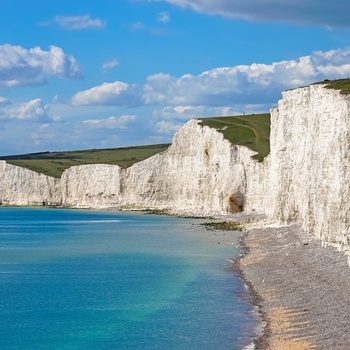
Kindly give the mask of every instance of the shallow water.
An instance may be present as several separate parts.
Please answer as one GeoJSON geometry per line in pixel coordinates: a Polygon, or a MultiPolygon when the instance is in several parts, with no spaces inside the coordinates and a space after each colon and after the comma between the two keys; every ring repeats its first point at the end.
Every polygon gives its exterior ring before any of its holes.
{"type": "Polygon", "coordinates": [[[56,350],[169,349],[213,350],[238,349],[250,338],[255,323],[251,307],[239,299],[244,290],[242,283],[227,267],[227,260],[237,255],[236,243],[240,234],[209,231],[198,225],[199,220],[130,213],[53,209],[19,208],[0,208],[0,349],[43,350],[56,350]]]}

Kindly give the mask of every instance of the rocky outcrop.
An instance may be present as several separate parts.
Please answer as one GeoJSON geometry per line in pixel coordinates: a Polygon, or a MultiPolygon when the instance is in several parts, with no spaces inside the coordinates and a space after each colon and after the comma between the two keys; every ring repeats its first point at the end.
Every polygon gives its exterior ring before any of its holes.
{"type": "Polygon", "coordinates": [[[77,166],[67,169],[59,180],[0,162],[0,202],[9,205],[62,205],[72,207],[90,207],[97,208],[110,206],[131,209],[142,209],[146,208],[167,209],[177,212],[203,215],[224,214],[240,211],[265,213],[274,221],[282,223],[299,222],[307,232],[320,238],[325,242],[336,244],[346,250],[350,247],[350,213],[348,201],[350,193],[350,122],[349,97],[336,90],[326,89],[322,83],[284,92],[278,106],[271,110],[271,133],[270,138],[271,154],[260,163],[252,158],[254,152],[243,146],[234,145],[224,139],[222,133],[201,124],[199,120],[192,120],[185,124],[177,134],[168,150],[125,169],[111,165],[93,165],[77,166]]]}

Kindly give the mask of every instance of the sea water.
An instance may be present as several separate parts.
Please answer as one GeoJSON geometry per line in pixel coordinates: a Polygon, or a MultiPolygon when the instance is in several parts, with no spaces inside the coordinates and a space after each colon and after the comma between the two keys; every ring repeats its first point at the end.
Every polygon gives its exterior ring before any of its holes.
{"type": "Polygon", "coordinates": [[[228,261],[238,254],[237,247],[238,233],[218,231],[207,231],[198,220],[120,212],[30,208],[0,208],[0,350],[25,350],[122,350],[175,349],[208,350],[241,349],[249,340],[255,323],[251,307],[242,300],[243,284],[228,267],[228,261]]]}

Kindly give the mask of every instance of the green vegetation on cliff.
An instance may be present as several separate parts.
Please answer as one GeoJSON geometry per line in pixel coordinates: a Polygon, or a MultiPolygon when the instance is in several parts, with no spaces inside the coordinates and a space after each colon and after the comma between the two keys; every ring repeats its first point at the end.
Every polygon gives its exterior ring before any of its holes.
{"type": "Polygon", "coordinates": [[[317,83],[318,84],[327,84],[325,87],[329,89],[333,89],[340,90],[340,93],[343,94],[350,94],[350,79],[348,78],[344,79],[329,80],[327,79],[321,82],[317,83]]]}
{"type": "Polygon", "coordinates": [[[98,164],[109,164],[118,165],[125,168],[165,150],[169,147],[169,144],[158,144],[156,145],[136,146],[130,147],[107,149],[97,149],[76,151],[58,152],[44,152],[0,157],[0,160],[6,160],[7,163],[23,167],[47,175],[59,178],[63,171],[68,168],[75,165],[98,164]]]}
{"type": "Polygon", "coordinates": [[[270,142],[269,138],[270,134],[270,114],[251,114],[253,115],[231,116],[201,119],[201,125],[205,125],[216,129],[223,134],[225,139],[229,140],[233,144],[245,146],[258,153],[252,157],[261,162],[270,152],[270,142]]]}

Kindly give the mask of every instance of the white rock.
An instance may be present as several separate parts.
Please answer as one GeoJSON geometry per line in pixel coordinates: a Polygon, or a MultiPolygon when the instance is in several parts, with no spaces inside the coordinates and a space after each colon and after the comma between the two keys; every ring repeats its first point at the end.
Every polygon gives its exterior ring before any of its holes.
{"type": "Polygon", "coordinates": [[[24,168],[8,164],[4,161],[0,161],[0,202],[4,205],[18,205],[22,206],[31,205],[60,205],[62,200],[60,183],[60,179],[57,179],[40,174],[24,168]]]}
{"type": "Polygon", "coordinates": [[[336,244],[341,244],[344,248],[349,246],[347,231],[349,227],[350,209],[349,201],[350,189],[350,121],[349,96],[340,94],[338,90],[324,88],[324,84],[318,84],[283,92],[283,99],[279,101],[278,106],[271,111],[271,183],[275,183],[274,189],[274,209],[273,218],[283,223],[300,222],[305,230],[325,241],[336,244]]]}
{"type": "Polygon", "coordinates": [[[64,171],[61,177],[62,199],[62,203],[64,206],[68,206],[80,208],[98,208],[112,206],[119,207],[121,200],[121,194],[120,190],[121,184],[120,177],[121,173],[121,169],[118,165],[94,164],[92,165],[74,166],[64,171]]]}

